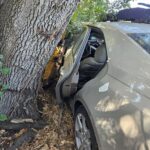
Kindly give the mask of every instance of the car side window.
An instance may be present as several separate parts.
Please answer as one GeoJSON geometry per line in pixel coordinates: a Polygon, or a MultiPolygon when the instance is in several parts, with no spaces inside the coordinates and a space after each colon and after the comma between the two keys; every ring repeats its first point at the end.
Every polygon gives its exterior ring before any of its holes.
{"type": "Polygon", "coordinates": [[[129,33],[131,34],[127,34],[135,41],[146,51],[150,54],[150,33],[129,33]]]}

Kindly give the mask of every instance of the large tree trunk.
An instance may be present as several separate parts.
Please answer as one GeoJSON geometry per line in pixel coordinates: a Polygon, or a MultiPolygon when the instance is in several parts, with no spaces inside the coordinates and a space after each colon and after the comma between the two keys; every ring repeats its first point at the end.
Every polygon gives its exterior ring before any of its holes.
{"type": "Polygon", "coordinates": [[[4,0],[6,1],[0,0],[5,3],[0,6],[0,51],[4,56],[5,60],[5,64],[11,69],[11,73],[7,77],[1,76],[0,80],[4,81],[4,83],[9,85],[9,89],[5,92],[0,101],[0,113],[6,114],[10,117],[29,117],[36,118],[38,117],[36,99],[41,78],[42,73],[44,68],[48,61],[55,47],[59,41],[62,34],[67,25],[72,14],[76,7],[79,0],[4,0]]]}

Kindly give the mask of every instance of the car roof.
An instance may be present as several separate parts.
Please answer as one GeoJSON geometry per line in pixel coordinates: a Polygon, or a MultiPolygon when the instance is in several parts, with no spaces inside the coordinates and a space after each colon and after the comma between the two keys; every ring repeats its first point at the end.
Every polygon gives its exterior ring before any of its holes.
{"type": "Polygon", "coordinates": [[[98,22],[94,24],[88,23],[87,25],[99,28],[106,29],[108,28],[113,30],[115,29],[122,32],[127,33],[150,33],[150,25],[148,24],[140,23],[136,23],[121,21],[119,22],[98,22]]]}

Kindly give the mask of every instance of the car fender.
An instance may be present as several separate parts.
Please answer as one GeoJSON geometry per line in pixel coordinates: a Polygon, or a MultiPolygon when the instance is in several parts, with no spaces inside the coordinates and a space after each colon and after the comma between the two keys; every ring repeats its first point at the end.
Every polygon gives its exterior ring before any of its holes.
{"type": "Polygon", "coordinates": [[[143,147],[149,146],[150,129],[149,125],[150,121],[150,104],[149,100],[132,89],[111,76],[107,74],[101,78],[99,74],[96,78],[86,83],[84,87],[78,92],[74,98],[74,105],[78,100],[84,106],[91,120],[99,147],[103,150],[124,150],[129,149],[127,150],[139,149],[143,147]]]}

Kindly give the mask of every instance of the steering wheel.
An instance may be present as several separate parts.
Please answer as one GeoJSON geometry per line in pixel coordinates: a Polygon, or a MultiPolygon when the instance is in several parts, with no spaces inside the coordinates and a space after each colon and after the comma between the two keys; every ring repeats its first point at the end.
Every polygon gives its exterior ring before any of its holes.
{"type": "Polygon", "coordinates": [[[99,47],[103,42],[103,41],[96,38],[94,39],[92,39],[88,40],[87,45],[84,51],[82,58],[82,60],[88,57],[94,57],[95,52],[98,46],[99,47]]]}

